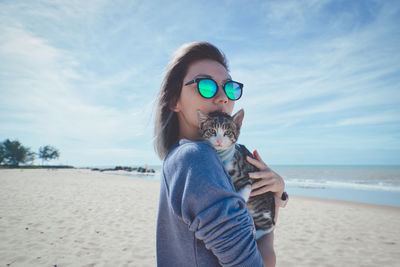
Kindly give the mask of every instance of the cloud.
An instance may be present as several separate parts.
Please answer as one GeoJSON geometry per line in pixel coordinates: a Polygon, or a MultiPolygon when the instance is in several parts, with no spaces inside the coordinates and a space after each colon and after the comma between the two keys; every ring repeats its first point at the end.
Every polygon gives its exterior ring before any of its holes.
{"type": "MultiPolygon", "coordinates": [[[[284,129],[290,126],[309,124],[313,119],[313,124],[323,126],[327,124],[321,114],[326,114],[331,119],[350,119],[357,113],[371,114],[388,111],[399,113],[400,96],[399,79],[400,71],[398,63],[400,59],[398,45],[399,39],[392,34],[399,31],[393,22],[396,13],[384,5],[376,15],[357,29],[350,29],[339,33],[327,27],[326,34],[312,38],[306,42],[300,41],[289,47],[251,50],[244,49],[240,54],[234,55],[231,59],[232,74],[234,78],[245,83],[245,97],[237,104],[246,109],[249,115],[246,124],[255,127],[260,124],[259,117],[268,118],[268,124],[284,129]]],[[[291,2],[281,9],[275,10],[278,14],[270,20],[270,24],[290,15],[295,4],[291,2]]],[[[313,16],[313,11],[307,12],[307,16],[313,16]]],[[[354,17],[354,22],[360,18],[354,17]]],[[[324,9],[318,7],[319,12],[324,9]]],[[[297,20],[295,15],[292,20],[297,20]]]]}
{"type": "Polygon", "coordinates": [[[35,146],[47,142],[61,146],[69,157],[81,150],[87,150],[86,157],[97,158],[96,154],[108,153],[116,159],[128,158],[130,153],[142,154],[149,161],[157,157],[152,151],[152,125],[154,101],[162,79],[164,69],[173,51],[185,42],[204,39],[215,44],[227,53],[233,78],[245,83],[245,95],[235,106],[246,110],[243,137],[250,136],[249,143],[257,147],[268,144],[273,140],[282,145],[289,139],[297,142],[325,144],[321,136],[327,132],[335,132],[339,141],[341,134],[352,136],[352,141],[367,144],[364,140],[382,140],[398,131],[398,122],[400,91],[399,49],[400,45],[398,22],[399,5],[394,2],[354,1],[350,3],[337,1],[283,1],[251,2],[238,6],[229,1],[223,1],[216,6],[200,1],[180,1],[161,6],[161,1],[105,1],[7,1],[0,4],[0,75],[0,131],[8,137],[14,136],[35,146]],[[355,138],[357,125],[366,127],[383,126],[388,132],[383,139],[380,132],[355,138]]]}
{"type": "Polygon", "coordinates": [[[310,22],[321,10],[325,6],[332,1],[317,1],[313,0],[299,1],[294,0],[292,1],[267,1],[263,3],[262,9],[265,14],[263,17],[264,23],[266,23],[268,27],[268,33],[273,36],[283,38],[302,33],[310,27],[310,22]]]}
{"type": "MultiPolygon", "coordinates": [[[[132,69],[117,73],[96,82],[91,81],[79,73],[78,62],[74,55],[53,46],[45,39],[37,37],[28,31],[21,28],[3,26],[0,49],[0,56],[7,64],[0,67],[2,98],[1,102],[2,110],[7,111],[2,118],[2,126],[3,132],[7,132],[18,124],[20,131],[43,138],[53,136],[59,136],[59,139],[72,139],[79,140],[84,143],[103,143],[126,138],[126,136],[136,136],[144,134],[145,122],[151,118],[149,103],[141,106],[122,109],[98,104],[80,91],[90,87],[101,91],[117,87],[126,82],[133,75],[138,75],[137,71],[132,69]],[[25,121],[29,121],[23,126],[19,125],[25,121]]],[[[128,100],[134,99],[134,94],[130,94],[128,100]]]]}
{"type": "Polygon", "coordinates": [[[328,124],[325,126],[329,127],[348,126],[366,125],[373,124],[394,123],[399,123],[400,121],[400,113],[395,113],[397,114],[382,114],[369,116],[359,117],[349,118],[341,120],[333,124],[328,124]]]}

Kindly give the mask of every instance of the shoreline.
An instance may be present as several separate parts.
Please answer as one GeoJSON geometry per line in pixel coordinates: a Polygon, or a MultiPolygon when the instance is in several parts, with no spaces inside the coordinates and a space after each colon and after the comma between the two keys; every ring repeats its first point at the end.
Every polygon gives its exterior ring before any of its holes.
{"type": "MultiPolygon", "coordinates": [[[[0,252],[0,265],[25,266],[156,266],[156,256],[155,235],[158,206],[159,180],[143,178],[133,178],[129,179],[117,174],[107,174],[80,169],[30,170],[0,170],[0,252]]],[[[275,234],[275,249],[278,266],[396,266],[400,259],[400,207],[387,206],[341,200],[335,200],[303,196],[292,194],[286,207],[280,209],[275,234]]]]}
{"type": "Polygon", "coordinates": [[[292,194],[294,195],[289,195],[291,196],[295,199],[301,200],[312,201],[321,202],[329,204],[333,204],[335,203],[339,205],[347,205],[358,206],[362,208],[371,208],[382,209],[386,209],[389,211],[396,211],[400,212],[400,207],[396,206],[380,204],[362,202],[346,200],[317,197],[300,195],[292,194]]]}
{"type": "MultiPolygon", "coordinates": [[[[396,207],[400,207],[400,190],[386,191],[388,190],[379,190],[360,188],[333,187],[326,186],[321,188],[315,187],[302,187],[294,186],[287,182],[286,189],[289,195],[308,196],[323,199],[341,200],[352,201],[358,203],[364,203],[396,207]]],[[[118,170],[120,171],[105,171],[104,174],[114,175],[118,175],[133,178],[143,178],[151,180],[160,180],[160,173],[134,173],[118,170]]]]}
{"type": "Polygon", "coordinates": [[[343,188],[334,188],[336,187],[329,188],[327,187],[322,189],[318,188],[307,189],[301,188],[295,188],[287,185],[286,189],[289,194],[294,195],[310,197],[321,199],[344,201],[347,201],[357,203],[363,203],[367,204],[387,206],[392,207],[396,207],[400,208],[400,192],[396,191],[370,190],[363,189],[343,188]]]}
{"type": "MultiPolygon", "coordinates": [[[[349,203],[371,205],[379,206],[383,207],[400,208],[400,192],[396,191],[375,190],[347,188],[341,187],[308,188],[304,187],[295,187],[291,185],[286,185],[289,195],[301,198],[309,198],[324,201],[337,201],[345,203],[343,204],[349,203]],[[392,199],[395,199],[395,203],[380,203],[386,201],[377,201],[373,202],[369,199],[369,201],[356,200],[343,198],[343,194],[342,193],[347,191],[350,194],[369,194],[368,198],[371,198],[371,193],[381,196],[381,200],[387,200],[385,194],[393,194],[392,199]],[[327,192],[332,192],[325,197],[320,195],[327,192]],[[340,194],[341,198],[337,197],[340,194]],[[303,193],[307,191],[309,193],[303,193]]],[[[92,168],[78,168],[74,167],[58,168],[46,168],[0,168],[0,173],[7,171],[84,171],[91,173],[97,173],[109,176],[113,176],[126,177],[132,179],[141,179],[159,182],[159,174],[152,172],[145,173],[128,171],[118,169],[99,171],[92,168]]],[[[357,197],[353,195],[351,198],[357,197]]]]}

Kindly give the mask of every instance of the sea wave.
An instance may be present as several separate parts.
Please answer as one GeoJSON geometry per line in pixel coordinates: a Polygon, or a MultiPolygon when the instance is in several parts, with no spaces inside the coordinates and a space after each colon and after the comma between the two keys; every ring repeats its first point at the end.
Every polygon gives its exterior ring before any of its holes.
{"type": "Polygon", "coordinates": [[[101,173],[105,174],[118,175],[123,176],[137,178],[144,178],[154,180],[159,180],[160,178],[161,173],[159,171],[155,171],[155,173],[143,173],[134,171],[130,172],[119,170],[117,171],[105,171],[101,173]]]}
{"type": "MultiPolygon", "coordinates": [[[[297,177],[289,178],[286,175],[285,181],[286,186],[291,188],[314,189],[322,189],[337,188],[361,190],[378,191],[383,191],[400,192],[400,179],[385,179],[384,181],[376,179],[349,179],[347,180],[335,178],[330,179],[326,177],[324,178],[301,178],[297,177]]],[[[120,170],[118,171],[102,172],[105,173],[114,174],[131,177],[151,179],[152,180],[159,180],[161,176],[161,170],[156,169],[154,173],[149,173],[129,172],[120,170]]],[[[283,174],[282,177],[285,177],[283,174]]]]}
{"type": "Polygon", "coordinates": [[[370,183],[366,183],[365,181],[351,181],[347,182],[339,181],[323,181],[307,180],[294,179],[292,180],[285,180],[285,184],[289,187],[303,188],[314,189],[337,188],[344,188],[362,190],[390,191],[396,192],[400,192],[400,187],[389,184],[381,183],[383,182],[378,182],[374,184],[370,183]]]}

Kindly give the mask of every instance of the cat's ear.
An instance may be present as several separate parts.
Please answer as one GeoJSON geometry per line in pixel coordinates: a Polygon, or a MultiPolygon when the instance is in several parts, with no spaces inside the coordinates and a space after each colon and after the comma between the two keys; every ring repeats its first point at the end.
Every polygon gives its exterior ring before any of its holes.
{"type": "Polygon", "coordinates": [[[206,120],[208,119],[208,115],[204,114],[201,110],[197,110],[199,125],[200,129],[201,127],[206,120]]]}
{"type": "Polygon", "coordinates": [[[241,127],[244,116],[244,111],[245,110],[241,109],[236,113],[232,116],[233,121],[238,129],[242,128],[241,127]]]}

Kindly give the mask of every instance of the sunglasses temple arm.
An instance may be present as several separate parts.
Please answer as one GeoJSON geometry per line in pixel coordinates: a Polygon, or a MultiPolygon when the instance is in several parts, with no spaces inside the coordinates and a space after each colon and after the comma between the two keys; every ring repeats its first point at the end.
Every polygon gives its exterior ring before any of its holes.
{"type": "Polygon", "coordinates": [[[185,86],[192,84],[196,82],[195,78],[194,80],[192,80],[186,83],[185,86]]]}

